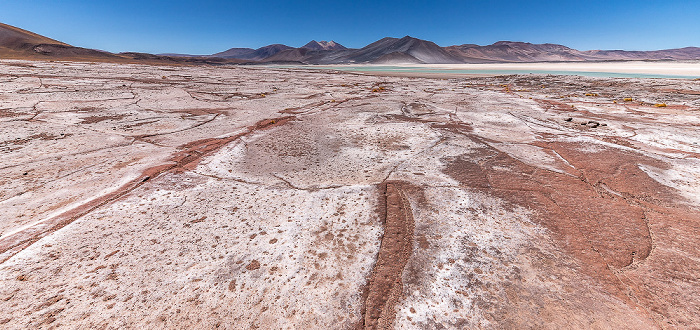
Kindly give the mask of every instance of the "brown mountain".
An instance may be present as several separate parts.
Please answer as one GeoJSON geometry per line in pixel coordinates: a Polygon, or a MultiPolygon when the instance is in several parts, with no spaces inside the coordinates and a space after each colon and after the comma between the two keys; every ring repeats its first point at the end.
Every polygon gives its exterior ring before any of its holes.
{"type": "Polygon", "coordinates": [[[452,46],[444,48],[451,54],[461,59],[466,63],[499,62],[531,62],[554,61],[582,61],[588,59],[579,51],[565,46],[553,44],[535,44],[520,42],[501,41],[491,45],[483,46],[470,44],[458,46],[452,46]]]}
{"type": "Polygon", "coordinates": [[[422,64],[423,62],[412,56],[408,54],[400,52],[394,52],[385,54],[374,60],[370,63],[377,64],[422,64]]]}
{"type": "MultiPolygon", "coordinates": [[[[345,60],[352,63],[371,63],[383,57],[387,59],[386,55],[394,53],[398,53],[390,57],[400,58],[402,62],[408,60],[412,62],[425,63],[461,63],[461,59],[452,55],[443,48],[432,42],[415,38],[408,36],[401,38],[384,38],[369,45],[355,51],[348,55],[345,60]],[[411,57],[416,60],[410,60],[411,57]]],[[[385,60],[381,62],[387,63],[385,60]]]]}
{"type": "Polygon", "coordinates": [[[256,49],[246,48],[233,48],[226,51],[210,55],[214,57],[231,58],[255,61],[262,61],[268,63],[275,62],[289,62],[300,63],[308,61],[311,57],[321,59],[328,55],[327,52],[348,50],[347,48],[333,41],[322,41],[318,42],[313,40],[299,48],[295,48],[279,44],[274,44],[256,49]]]}
{"type": "Polygon", "coordinates": [[[333,41],[311,41],[299,49],[280,44],[274,44],[256,49],[246,48],[232,48],[226,51],[206,56],[198,56],[170,54],[165,56],[137,53],[126,53],[114,54],[102,51],[77,47],[15,27],[0,23],[0,58],[11,59],[36,59],[132,62],[215,64],[250,62],[273,63],[277,62],[311,64],[375,63],[390,64],[415,63],[431,64],[436,63],[469,63],[571,61],[650,60],[700,60],[700,48],[696,47],[650,51],[596,50],[581,51],[557,44],[536,44],[521,42],[501,41],[485,46],[470,44],[442,47],[432,42],[407,36],[402,38],[384,38],[359,49],[349,49],[333,41]]]}
{"type": "Polygon", "coordinates": [[[4,58],[19,59],[71,59],[75,60],[82,59],[86,60],[105,59],[118,59],[113,54],[96,50],[77,47],[12,26],[0,23],[0,57],[4,58]]]}
{"type": "Polygon", "coordinates": [[[68,44],[38,34],[5,24],[0,23],[0,59],[59,60],[82,61],[121,62],[157,64],[227,64],[245,62],[240,60],[189,56],[168,56],[137,53],[125,53],[115,54],[103,51],[72,46],[68,44]]]}
{"type": "Polygon", "coordinates": [[[445,49],[456,57],[460,57],[465,63],[504,62],[533,62],[556,61],[599,61],[622,60],[695,60],[700,59],[700,48],[694,47],[675,49],[652,51],[597,50],[581,51],[557,44],[536,44],[521,42],[501,41],[491,45],[481,46],[472,44],[446,47],[445,49]]]}
{"type": "Polygon", "coordinates": [[[582,51],[556,44],[535,44],[523,42],[501,41],[485,46],[469,44],[445,47],[441,47],[432,42],[407,36],[403,38],[384,38],[360,49],[349,49],[327,50],[310,43],[301,48],[291,48],[280,51],[271,56],[258,59],[263,62],[279,62],[313,64],[381,63],[386,64],[419,63],[429,64],[444,63],[490,63],[513,62],[565,62],[631,60],[700,60],[700,48],[692,47],[665,50],[651,51],[597,50],[582,51]]]}
{"type": "Polygon", "coordinates": [[[354,63],[374,63],[391,64],[414,63],[462,63],[461,58],[451,55],[448,51],[432,42],[406,36],[402,38],[384,38],[360,49],[324,50],[314,50],[304,47],[297,49],[288,49],[263,60],[265,62],[297,62],[309,64],[331,64],[354,63]]]}
{"type": "Polygon", "coordinates": [[[31,48],[36,45],[43,44],[50,44],[70,46],[66,44],[22,29],[12,26],[0,23],[0,47],[6,49],[6,51],[19,51],[31,48]]]}
{"type": "Polygon", "coordinates": [[[228,58],[248,60],[256,61],[265,59],[270,57],[284,50],[293,49],[293,47],[288,46],[281,44],[274,44],[266,46],[257,49],[245,48],[232,48],[223,52],[217,53],[212,55],[213,57],[228,58]]]}
{"type": "Polygon", "coordinates": [[[333,41],[322,41],[318,42],[314,40],[311,41],[300,48],[305,48],[313,50],[323,50],[327,51],[332,50],[346,50],[347,48],[342,45],[337,43],[333,41]]]}
{"type": "Polygon", "coordinates": [[[700,59],[700,48],[696,47],[686,47],[684,48],[663,50],[651,51],[635,51],[613,50],[593,50],[581,52],[591,59],[620,60],[696,60],[700,59]]]}

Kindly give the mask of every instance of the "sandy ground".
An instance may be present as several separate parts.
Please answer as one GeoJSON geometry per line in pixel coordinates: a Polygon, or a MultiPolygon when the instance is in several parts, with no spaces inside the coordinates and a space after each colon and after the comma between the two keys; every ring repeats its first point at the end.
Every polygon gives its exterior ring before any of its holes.
{"type": "MultiPolygon", "coordinates": [[[[1,61],[0,74],[0,327],[10,329],[43,328],[138,328],[319,329],[604,328],[627,329],[692,328],[700,324],[700,207],[700,82],[680,79],[614,79],[535,75],[441,79],[372,76],[312,70],[251,67],[180,67],[77,63],[1,61]]],[[[676,64],[686,75],[694,69],[685,64],[676,64]]]]}

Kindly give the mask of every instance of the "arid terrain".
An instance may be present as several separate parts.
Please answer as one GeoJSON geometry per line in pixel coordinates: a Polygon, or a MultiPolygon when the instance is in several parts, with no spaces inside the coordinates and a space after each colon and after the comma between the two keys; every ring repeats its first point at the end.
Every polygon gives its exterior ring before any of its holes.
{"type": "Polygon", "coordinates": [[[542,328],[547,329],[694,329],[700,320],[700,81],[681,79],[594,78],[547,75],[440,78],[373,76],[333,71],[234,66],[206,67],[2,60],[0,70],[0,329],[83,328],[364,329],[542,328]]]}

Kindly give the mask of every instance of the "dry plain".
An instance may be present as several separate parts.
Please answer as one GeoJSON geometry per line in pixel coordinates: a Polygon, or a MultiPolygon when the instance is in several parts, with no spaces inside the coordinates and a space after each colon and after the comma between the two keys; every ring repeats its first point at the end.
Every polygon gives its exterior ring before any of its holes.
{"type": "Polygon", "coordinates": [[[700,81],[677,79],[586,78],[573,76],[527,75],[441,79],[372,76],[330,71],[252,67],[187,67],[57,62],[1,61],[0,76],[0,328],[119,328],[338,329],[573,328],[624,329],[695,328],[700,322],[700,81]]]}

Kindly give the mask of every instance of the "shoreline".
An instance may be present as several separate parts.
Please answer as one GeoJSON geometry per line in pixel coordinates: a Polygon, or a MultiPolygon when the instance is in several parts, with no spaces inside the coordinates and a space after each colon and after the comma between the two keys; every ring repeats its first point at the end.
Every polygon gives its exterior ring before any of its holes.
{"type": "Polygon", "coordinates": [[[474,77],[493,76],[519,74],[535,74],[574,75],[609,78],[665,78],[696,79],[700,78],[700,62],[661,62],[625,61],[623,62],[552,62],[518,63],[464,64],[399,64],[391,65],[369,64],[308,65],[273,65],[272,67],[337,70],[341,71],[372,75],[407,77],[448,78],[469,76],[474,77]]]}

